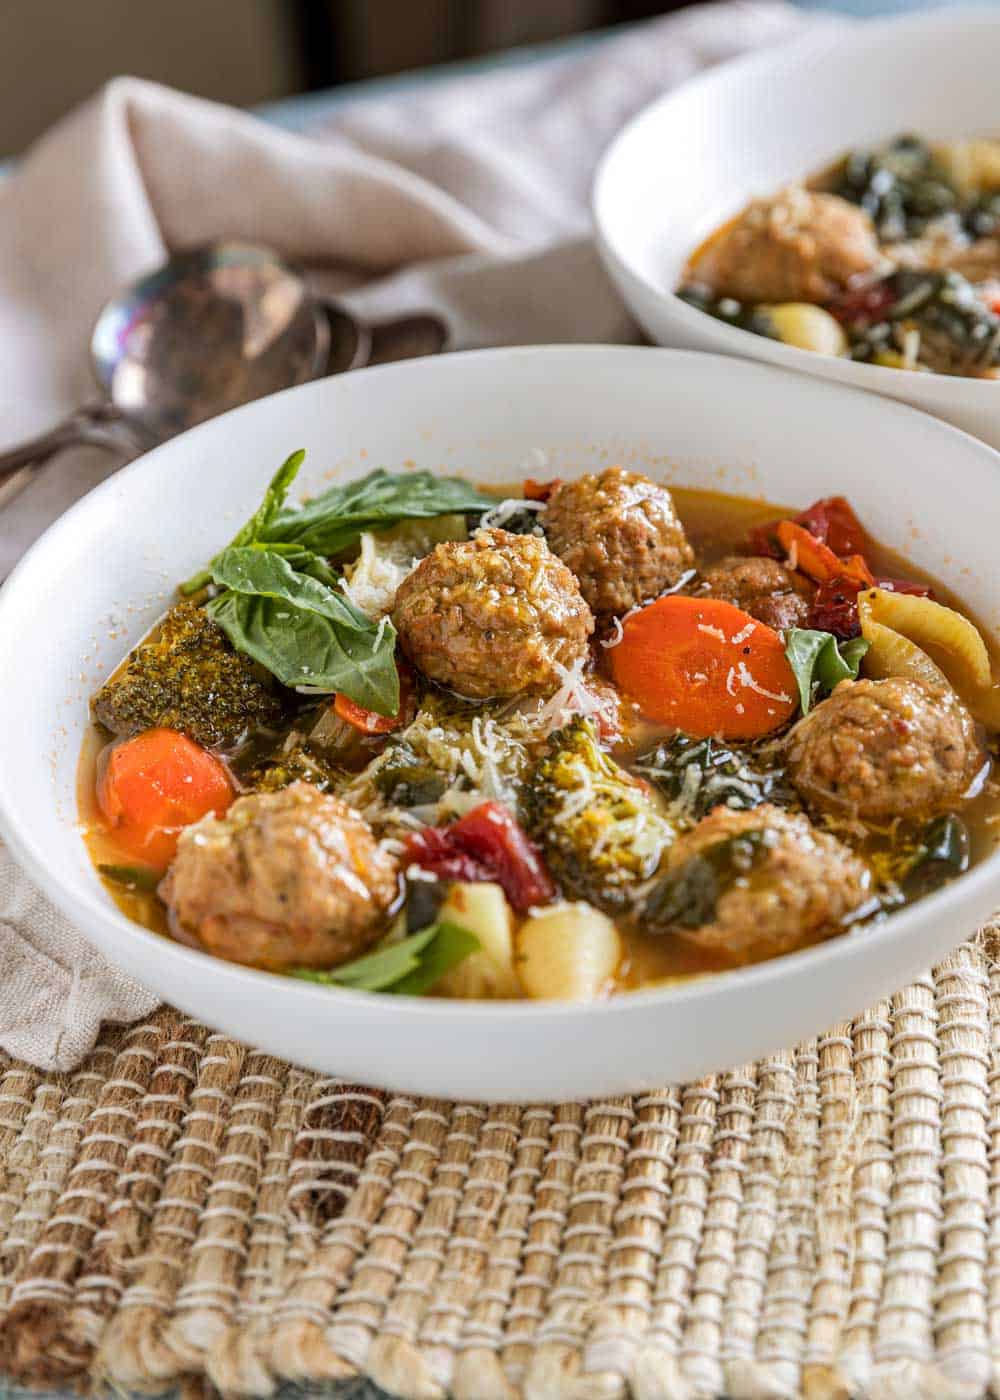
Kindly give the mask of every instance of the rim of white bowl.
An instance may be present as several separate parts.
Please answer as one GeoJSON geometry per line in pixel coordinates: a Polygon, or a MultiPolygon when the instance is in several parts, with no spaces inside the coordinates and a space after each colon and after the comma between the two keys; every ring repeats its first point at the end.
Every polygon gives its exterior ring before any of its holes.
{"type": "MultiPolygon", "coordinates": [[[[744,967],[723,970],[672,985],[639,989],[590,1003],[514,999],[502,1001],[401,997],[316,985],[234,963],[186,947],[131,920],[85,885],[78,889],[47,859],[40,843],[22,829],[16,818],[16,794],[7,788],[4,769],[0,763],[0,833],[25,871],[71,920],[82,905],[96,922],[108,924],[152,953],[196,975],[210,965],[221,989],[280,983],[291,995],[331,1006],[334,999],[394,1021],[435,1019],[507,1022],[509,1018],[584,1022],[594,1016],[627,1016],[632,1008],[661,1004],[665,1009],[682,1002],[711,997],[721,981],[728,987],[738,979],[750,995],[756,987],[808,962],[818,967],[852,954],[861,938],[867,943],[900,936],[908,925],[932,916],[942,919],[995,881],[1000,898],[1000,847],[951,884],[871,926],[836,936],[810,947],[744,967]]],[[[558,355],[575,359],[656,357],[669,362],[714,364],[717,370],[746,377],[787,378],[789,392],[807,381],[811,390],[834,399],[858,396],[851,386],[785,372],[760,362],[695,351],[655,347],[569,344],[495,348],[452,353],[443,358],[370,367],[350,374],[378,375],[388,381],[422,364],[439,365],[492,358],[498,365],[510,360],[558,355]]],[[[158,457],[169,453],[176,438],[135,459],[88,492],[53,523],[28,550],[0,589],[0,653],[6,632],[16,632],[10,616],[39,561],[63,536],[75,530],[126,479],[154,469],[158,457]]],[[[965,440],[966,449],[983,456],[1000,472],[1000,454],[976,438],[919,410],[894,400],[878,399],[880,415],[924,418],[927,431],[965,440]]],[[[224,418],[258,413],[262,404],[316,393],[343,392],[348,379],[336,377],[294,387],[237,409],[190,430],[184,437],[200,434],[224,418]]]]}
{"type": "MultiPolygon", "coordinates": [[[[623,126],[601,156],[591,184],[591,211],[599,247],[603,257],[665,304],[681,323],[703,332],[708,313],[698,310],[636,266],[609,231],[607,186],[614,177],[617,161],[638,128],[657,119],[664,110],[687,99],[692,91],[711,88],[739,74],[767,73],[780,66],[794,66],[801,56],[817,50],[829,51],[869,47],[873,37],[886,39],[897,33],[941,30],[950,33],[966,28],[988,30],[1000,36],[1000,11],[966,5],[955,9],[947,8],[869,20],[850,20],[839,33],[807,34],[725,61],[696,75],[645,106],[623,126]]],[[[840,382],[878,392],[881,386],[893,386],[898,392],[901,370],[803,349],[767,338],[767,360],[795,370],[823,377],[815,361],[836,363],[846,378],[840,382]]],[[[761,358],[759,335],[711,317],[714,335],[755,360],[761,358]]],[[[963,392],[983,398],[1000,388],[1000,382],[922,371],[920,379],[938,382],[957,379],[963,392]]]]}

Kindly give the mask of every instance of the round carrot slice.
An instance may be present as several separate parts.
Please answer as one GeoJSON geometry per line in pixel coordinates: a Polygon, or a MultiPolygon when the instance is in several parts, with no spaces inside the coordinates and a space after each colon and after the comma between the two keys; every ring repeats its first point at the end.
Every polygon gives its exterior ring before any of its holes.
{"type": "Polygon", "coordinates": [[[716,736],[732,740],[754,739],[784,726],[796,709],[797,684],[778,633],[731,604],[718,600],[672,595],[660,599],[624,621],[622,639],[609,653],[615,684],[633,700],[646,717],[696,737],[716,736]]]}
{"type": "Polygon", "coordinates": [[[226,811],[235,796],[227,770],[218,758],[179,732],[161,727],[143,732],[107,751],[98,783],[98,804],[121,847],[154,868],[165,869],[173,858],[181,829],[211,812],[220,815],[226,811]]]}

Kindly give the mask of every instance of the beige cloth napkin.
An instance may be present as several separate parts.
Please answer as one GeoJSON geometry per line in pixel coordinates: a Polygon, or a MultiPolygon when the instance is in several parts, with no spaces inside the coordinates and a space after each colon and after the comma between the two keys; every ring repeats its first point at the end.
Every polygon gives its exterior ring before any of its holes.
{"type": "MultiPolygon", "coordinates": [[[[0,446],[40,429],[93,393],[86,356],[90,329],[101,304],[116,288],[156,266],[175,248],[229,236],[268,244],[315,270],[329,288],[350,291],[357,306],[374,316],[433,306],[448,316],[457,348],[545,341],[619,341],[634,336],[627,316],[600,267],[589,237],[588,192],[597,157],[622,123],[643,104],[706,65],[833,20],[802,15],[785,4],[738,2],[687,10],[574,54],[348,107],[304,137],[282,132],[252,117],[135,79],[117,79],[43,137],[0,191],[0,446]]],[[[41,1066],[68,1069],[92,1046],[102,1019],[129,1020],[147,1013],[156,1000],[99,959],[72,926],[37,893],[0,848],[0,1047],[41,1066]]],[[[55,461],[0,515],[0,579],[51,519],[116,464],[90,449],[55,461]]]]}

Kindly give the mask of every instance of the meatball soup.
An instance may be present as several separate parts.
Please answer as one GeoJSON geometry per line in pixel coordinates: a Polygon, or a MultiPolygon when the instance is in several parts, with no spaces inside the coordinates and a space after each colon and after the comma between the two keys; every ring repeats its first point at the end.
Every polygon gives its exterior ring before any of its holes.
{"type": "MultiPolygon", "coordinates": [[[[989,850],[1000,805],[992,764],[1000,712],[990,646],[957,599],[869,536],[846,499],[834,494],[800,511],[664,484],[618,465],[568,481],[524,480],[485,492],[458,478],[379,471],[293,506],[288,499],[302,454],[278,471],[258,512],[201,572],[181,584],[177,602],[96,692],[80,772],[80,806],[93,859],[121,907],[141,924],[221,958],[321,983],[389,994],[586,1000],[756,962],[864,929],[957,876],[989,850]]],[[[831,278],[851,277],[875,246],[865,225],[847,249],[812,269],[808,292],[826,297],[831,278]]],[[[842,234],[859,213],[846,204],[842,234]]]]}
{"type": "Polygon", "coordinates": [[[805,185],[793,185],[752,202],[735,218],[712,234],[690,258],[679,293],[683,299],[723,321],[799,348],[887,367],[987,379],[1000,378],[1000,141],[985,139],[933,143],[906,134],[880,147],[853,150],[805,185]]]}

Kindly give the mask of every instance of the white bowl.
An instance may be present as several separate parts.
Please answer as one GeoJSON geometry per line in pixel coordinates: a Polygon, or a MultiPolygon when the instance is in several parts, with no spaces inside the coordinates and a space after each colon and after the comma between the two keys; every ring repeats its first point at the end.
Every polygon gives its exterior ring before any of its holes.
{"type": "Polygon", "coordinates": [[[569,476],[619,461],[670,481],[802,505],[831,492],[846,492],[876,536],[899,547],[958,591],[991,629],[1000,626],[1000,578],[995,567],[995,505],[1000,461],[991,449],[923,415],[857,391],[731,359],[656,350],[576,347],[504,350],[443,357],[356,373],[289,391],[212,421],[152,452],[95,490],[45,533],[0,592],[0,736],[0,831],[28,872],[107,957],[185,1011],[273,1053],[348,1079],[433,1095],[481,1100],[565,1099],[638,1090],[743,1062],[816,1033],[901,985],[973,931],[1000,900],[1000,855],[993,855],[956,883],[875,928],[752,968],[587,1006],[535,1002],[481,1003],[396,998],[323,988],[227,964],[146,931],[121,915],[96,877],[75,824],[77,763],[91,691],[169,603],[173,585],[205,562],[254,508],[275,465],[297,446],[308,449],[303,488],[382,465],[467,473],[472,479],[508,481],[520,474],[569,476]]]}
{"type": "Polygon", "coordinates": [[[713,350],[767,361],[897,398],[925,409],[1000,447],[1000,383],[895,370],[801,350],[727,325],[681,301],[674,292],[687,259],[705,236],[756,196],[772,193],[788,181],[814,173],[849,147],[872,143],[908,130],[940,139],[1000,133],[995,70],[1000,49],[1000,13],[952,10],[854,26],[799,40],[720,66],[649,106],[624,129],[604,156],[596,177],[593,204],[599,243],[606,266],[634,315],[654,341],[662,345],[713,350]]]}

